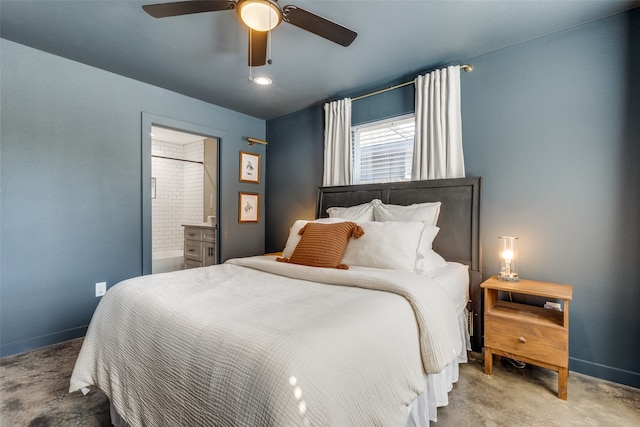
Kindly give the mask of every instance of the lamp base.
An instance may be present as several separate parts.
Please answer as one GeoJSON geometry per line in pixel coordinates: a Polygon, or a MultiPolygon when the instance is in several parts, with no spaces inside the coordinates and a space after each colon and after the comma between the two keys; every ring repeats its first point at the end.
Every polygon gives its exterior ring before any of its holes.
{"type": "Polygon", "coordinates": [[[515,282],[519,281],[519,277],[517,273],[506,273],[500,272],[498,276],[499,280],[511,282],[515,282]]]}

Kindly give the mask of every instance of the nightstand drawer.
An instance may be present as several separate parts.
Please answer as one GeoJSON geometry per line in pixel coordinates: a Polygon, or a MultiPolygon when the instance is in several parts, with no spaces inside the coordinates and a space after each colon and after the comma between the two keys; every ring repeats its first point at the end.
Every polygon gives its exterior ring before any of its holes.
{"type": "Polygon", "coordinates": [[[539,323],[514,321],[514,319],[488,313],[485,316],[485,346],[509,353],[526,357],[562,367],[568,367],[568,330],[557,326],[539,323]]]}

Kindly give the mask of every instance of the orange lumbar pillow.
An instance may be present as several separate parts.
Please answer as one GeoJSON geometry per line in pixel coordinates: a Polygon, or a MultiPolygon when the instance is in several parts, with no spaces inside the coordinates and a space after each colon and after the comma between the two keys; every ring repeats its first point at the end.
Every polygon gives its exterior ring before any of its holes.
{"type": "Polygon", "coordinates": [[[317,267],[348,269],[348,266],[340,263],[350,238],[360,238],[364,233],[363,229],[354,222],[343,222],[330,224],[309,222],[304,227],[300,229],[299,233],[302,237],[290,258],[276,258],[277,261],[317,267]]]}

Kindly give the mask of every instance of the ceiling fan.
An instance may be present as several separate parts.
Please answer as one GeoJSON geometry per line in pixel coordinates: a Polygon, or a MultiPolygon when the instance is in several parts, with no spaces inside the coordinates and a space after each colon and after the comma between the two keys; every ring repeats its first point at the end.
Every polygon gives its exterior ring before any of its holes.
{"type": "Polygon", "coordinates": [[[281,7],[277,4],[277,0],[193,0],[147,5],[142,6],[147,13],[156,18],[160,18],[200,13],[235,9],[241,21],[249,27],[249,50],[248,61],[250,67],[264,65],[267,61],[267,40],[269,32],[284,21],[345,47],[349,46],[357,36],[356,32],[305,10],[292,5],[281,7]]]}

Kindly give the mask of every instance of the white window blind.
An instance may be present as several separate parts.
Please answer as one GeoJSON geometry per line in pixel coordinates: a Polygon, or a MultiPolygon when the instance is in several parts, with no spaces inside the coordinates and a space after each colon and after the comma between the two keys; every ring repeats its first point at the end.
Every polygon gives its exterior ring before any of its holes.
{"type": "Polygon", "coordinates": [[[353,184],[403,181],[411,180],[412,157],[415,129],[415,119],[413,115],[397,117],[362,125],[352,128],[352,140],[353,184]]]}

